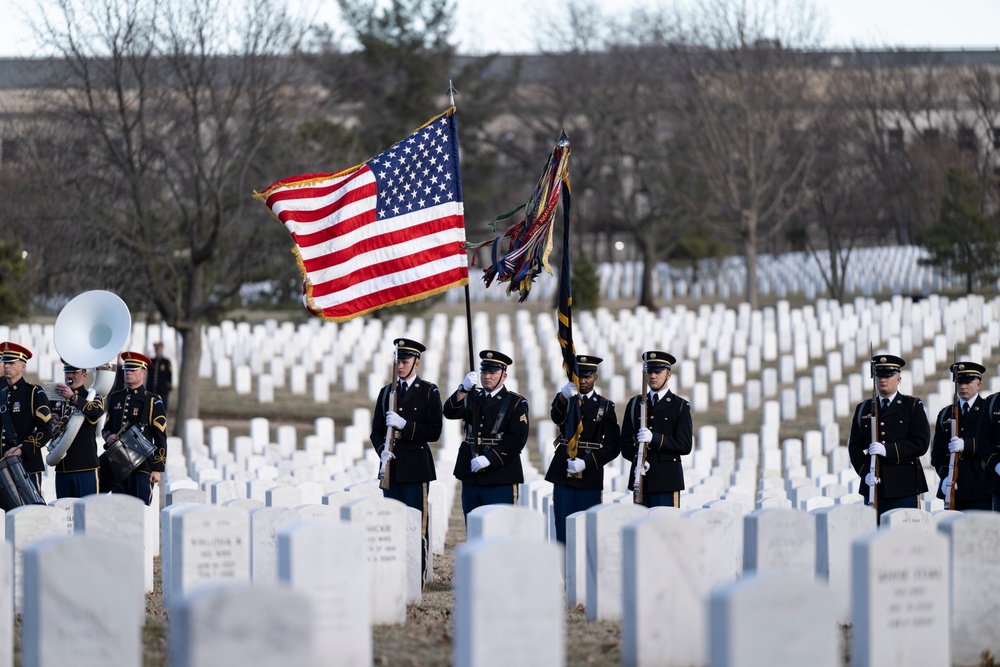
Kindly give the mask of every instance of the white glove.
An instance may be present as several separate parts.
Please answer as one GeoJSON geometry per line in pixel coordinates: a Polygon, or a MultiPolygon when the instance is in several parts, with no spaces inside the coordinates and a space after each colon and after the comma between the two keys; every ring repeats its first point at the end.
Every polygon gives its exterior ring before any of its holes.
{"type": "MultiPolygon", "coordinates": [[[[950,497],[950,493],[952,484],[952,479],[950,475],[944,478],[941,483],[941,491],[946,500],[950,497]]],[[[956,487],[957,490],[957,484],[956,487]]]]}
{"type": "Polygon", "coordinates": [[[652,432],[647,428],[640,428],[636,434],[636,439],[638,443],[643,444],[651,442],[652,438],[652,432]]]}
{"type": "Polygon", "coordinates": [[[393,411],[386,412],[386,424],[387,428],[393,428],[400,432],[406,425],[406,420],[393,411]]]}
{"type": "Polygon", "coordinates": [[[465,392],[469,392],[475,386],[479,385],[479,375],[477,371],[470,371],[465,377],[462,383],[462,388],[465,392]]]}
{"type": "Polygon", "coordinates": [[[634,480],[636,485],[638,485],[640,476],[645,476],[648,471],[650,466],[648,462],[644,461],[636,465],[634,476],[634,480]]]}
{"type": "Polygon", "coordinates": [[[386,447],[382,451],[380,457],[380,463],[384,466],[388,461],[396,458],[395,454],[386,447]]]}
{"type": "Polygon", "coordinates": [[[488,467],[491,463],[487,457],[483,456],[477,456],[471,460],[471,472],[476,473],[488,467]]]}
{"type": "Polygon", "coordinates": [[[868,472],[865,478],[865,482],[869,487],[874,486],[880,483],[880,479],[874,476],[872,472],[868,472]]]}
{"type": "Polygon", "coordinates": [[[568,473],[573,474],[577,474],[583,472],[586,467],[586,462],[582,459],[576,458],[574,459],[568,459],[567,464],[567,469],[568,473]]]}
{"type": "Polygon", "coordinates": [[[579,390],[574,382],[570,381],[565,384],[560,390],[561,395],[568,400],[579,393],[579,390]]]}
{"type": "Polygon", "coordinates": [[[886,449],[884,445],[878,442],[874,442],[870,444],[868,450],[868,454],[871,455],[886,456],[886,449]]]}
{"type": "Polygon", "coordinates": [[[948,448],[950,453],[959,453],[964,451],[964,439],[957,436],[953,436],[949,441],[948,448]]]}

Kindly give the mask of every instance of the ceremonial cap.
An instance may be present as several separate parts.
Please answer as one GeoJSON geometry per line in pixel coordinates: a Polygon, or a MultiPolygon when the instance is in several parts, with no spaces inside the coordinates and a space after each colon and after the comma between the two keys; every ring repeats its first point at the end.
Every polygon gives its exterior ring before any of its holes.
{"type": "Polygon", "coordinates": [[[642,354],[642,359],[644,363],[644,369],[648,372],[653,372],[665,370],[671,370],[672,365],[676,363],[676,358],[668,353],[661,351],[647,351],[642,354]]]}
{"type": "Polygon", "coordinates": [[[482,350],[479,355],[481,359],[481,364],[480,369],[488,371],[493,370],[498,370],[505,371],[510,364],[512,364],[512,359],[508,356],[500,352],[493,350],[482,350]]]}
{"type": "Polygon", "coordinates": [[[426,350],[425,346],[418,342],[410,339],[402,338],[397,338],[392,342],[397,349],[397,359],[420,358],[422,352],[426,350]]]}
{"type": "Polygon", "coordinates": [[[151,363],[151,359],[147,356],[141,353],[132,351],[129,351],[121,353],[121,358],[123,362],[123,367],[125,370],[136,369],[147,369],[151,363]]]}
{"type": "Polygon", "coordinates": [[[31,351],[21,345],[8,341],[0,344],[0,362],[28,361],[32,356],[31,351]]]}
{"type": "Polygon", "coordinates": [[[61,358],[60,360],[63,364],[63,369],[64,373],[71,373],[79,371],[84,369],[82,369],[66,362],[66,360],[61,358]]]}
{"type": "Polygon", "coordinates": [[[587,377],[596,374],[598,369],[598,365],[604,360],[600,357],[589,355],[577,355],[576,358],[578,373],[580,377],[587,377]]]}
{"type": "Polygon", "coordinates": [[[959,361],[951,365],[950,369],[953,375],[955,382],[962,383],[966,383],[982,379],[982,375],[986,370],[985,366],[971,361],[959,361]]]}
{"type": "Polygon", "coordinates": [[[879,377],[890,377],[900,372],[901,368],[907,363],[900,357],[887,354],[877,354],[871,360],[871,365],[874,376],[879,377]]]}

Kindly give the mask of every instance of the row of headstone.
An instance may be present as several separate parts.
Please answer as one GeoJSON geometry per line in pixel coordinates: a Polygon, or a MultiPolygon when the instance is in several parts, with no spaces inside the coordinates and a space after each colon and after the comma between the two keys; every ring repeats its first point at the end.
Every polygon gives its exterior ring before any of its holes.
{"type": "MultiPolygon", "coordinates": [[[[1000,632],[989,619],[991,592],[980,587],[998,579],[993,549],[1000,535],[1000,517],[993,514],[897,510],[884,514],[882,530],[876,530],[873,509],[862,505],[822,508],[812,513],[790,510],[759,510],[739,521],[736,515],[718,508],[686,512],[671,508],[648,509],[610,501],[570,518],[565,556],[565,602],[585,605],[588,619],[621,620],[623,665],[693,665],[842,664],[841,625],[852,624],[850,655],[852,665],[977,664],[982,655],[1000,650],[1000,632]],[[742,553],[742,563],[733,563],[732,553],[742,553]],[[581,548],[587,576],[581,578],[581,548]]],[[[522,508],[475,509],[476,528],[456,562],[456,628],[455,665],[563,664],[562,626],[564,613],[551,607],[562,595],[551,591],[551,580],[556,580],[538,521],[522,508]],[[507,610],[516,598],[519,610],[506,615],[517,633],[483,632],[485,615],[507,610]],[[514,577],[526,585],[515,590],[506,583],[514,577]]]]}

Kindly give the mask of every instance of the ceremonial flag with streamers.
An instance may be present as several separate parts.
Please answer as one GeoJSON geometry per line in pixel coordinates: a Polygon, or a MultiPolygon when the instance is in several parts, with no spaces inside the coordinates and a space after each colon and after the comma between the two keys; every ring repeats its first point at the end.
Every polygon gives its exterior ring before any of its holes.
{"type": "MultiPolygon", "coordinates": [[[[564,181],[562,190],[563,208],[563,237],[562,260],[559,279],[558,322],[557,336],[562,352],[564,368],[567,372],[570,381],[574,382],[579,390],[580,384],[572,331],[572,317],[571,313],[572,301],[570,247],[570,189],[568,175],[564,175],[564,181]]],[[[568,401],[567,417],[562,427],[569,458],[577,458],[579,439],[582,433],[582,399],[578,394],[568,401]]],[[[569,151],[568,144],[566,148],[567,156],[569,151]]]]}
{"type": "Polygon", "coordinates": [[[367,163],[332,174],[309,174],[282,180],[253,196],[264,203],[293,236],[294,252],[303,276],[304,301],[311,312],[324,319],[341,322],[384,307],[416,301],[468,283],[468,261],[465,249],[464,214],[459,167],[459,148],[454,106],[367,163]]]}
{"type": "Polygon", "coordinates": [[[527,203],[510,212],[500,216],[493,222],[493,227],[523,211],[524,215],[519,221],[509,227],[502,236],[488,241],[469,244],[469,249],[474,251],[491,245],[491,264],[484,269],[483,279],[488,288],[495,278],[498,282],[508,282],[507,295],[517,291],[520,295],[519,302],[523,302],[528,296],[534,279],[543,269],[549,273],[548,257],[551,251],[551,241],[554,218],[564,183],[568,184],[568,160],[570,152],[569,143],[564,134],[551,153],[534,191],[527,203]]]}

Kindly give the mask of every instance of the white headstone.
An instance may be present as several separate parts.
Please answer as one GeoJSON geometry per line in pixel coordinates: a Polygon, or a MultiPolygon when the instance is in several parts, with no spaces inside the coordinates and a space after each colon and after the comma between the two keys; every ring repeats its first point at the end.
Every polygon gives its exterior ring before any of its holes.
{"type": "Polygon", "coordinates": [[[874,509],[861,503],[839,505],[817,509],[814,514],[816,522],[817,574],[820,579],[827,581],[836,601],[838,616],[841,623],[847,624],[850,620],[851,544],[858,538],[876,529],[874,509]]]}
{"type": "Polygon", "coordinates": [[[930,513],[921,509],[915,508],[899,508],[884,512],[880,519],[880,529],[887,529],[903,527],[912,528],[916,528],[931,531],[935,530],[935,524],[930,513]]]}
{"type": "Polygon", "coordinates": [[[254,587],[232,583],[217,583],[199,589],[180,601],[171,612],[168,650],[171,667],[199,667],[211,665],[252,665],[256,667],[283,667],[320,664],[314,654],[314,616],[311,600],[305,594],[285,587],[262,586],[254,587]]]}
{"type": "Polygon", "coordinates": [[[624,665],[663,665],[679,667],[704,664],[707,652],[706,601],[710,592],[706,566],[708,544],[700,524],[677,514],[650,512],[649,516],[623,526],[623,564],[622,661],[624,665]],[[669,623],[664,623],[660,614],[667,599],[672,608],[684,609],[686,613],[674,615],[669,623]]]}
{"type": "Polygon", "coordinates": [[[468,542],[458,548],[456,556],[453,664],[457,667],[507,667],[514,665],[529,667],[546,667],[563,665],[565,661],[565,644],[563,640],[565,616],[561,578],[561,549],[555,544],[518,537],[497,536],[468,542]],[[496,631],[501,618],[503,631],[496,631]]]}
{"type": "Polygon", "coordinates": [[[7,512],[5,517],[6,529],[6,540],[13,544],[14,552],[13,585],[16,612],[21,610],[24,589],[22,580],[23,572],[23,556],[24,550],[42,539],[58,535],[69,535],[64,509],[43,505],[24,505],[7,512]]]}
{"type": "Polygon", "coordinates": [[[331,520],[321,519],[299,523],[278,532],[278,562],[279,580],[312,600],[314,631],[313,635],[315,655],[323,657],[315,663],[335,667],[349,667],[372,664],[371,591],[368,581],[368,546],[364,531],[358,527],[331,520]]]}
{"type": "Polygon", "coordinates": [[[141,554],[137,548],[119,539],[89,535],[68,535],[44,539],[27,548],[24,553],[25,590],[22,633],[23,659],[25,665],[47,666],[70,665],[82,667],[134,667],[142,663],[142,628],[145,621],[145,603],[141,554]]]}
{"type": "Polygon", "coordinates": [[[278,531],[301,521],[302,517],[297,509],[286,507],[264,507],[250,512],[250,544],[251,580],[254,585],[276,583],[278,575],[277,564],[277,537],[278,531]]]}
{"type": "Polygon", "coordinates": [[[817,582],[766,575],[749,577],[714,589],[711,594],[709,623],[710,633],[709,664],[713,667],[773,667],[777,665],[821,667],[838,667],[842,664],[839,647],[839,630],[832,596],[826,586],[817,582]]]}
{"type": "Polygon", "coordinates": [[[784,575],[813,579],[816,575],[816,527],[814,517],[805,512],[793,509],[764,509],[755,511],[744,518],[744,574],[780,573],[784,575]]]}
{"type": "Polygon", "coordinates": [[[219,580],[243,583],[250,583],[250,518],[246,511],[228,507],[192,505],[180,506],[176,512],[170,514],[169,547],[165,542],[164,549],[170,549],[170,574],[171,580],[169,598],[171,607],[197,588],[219,580]]]}
{"type": "Polygon", "coordinates": [[[146,506],[141,500],[126,494],[100,494],[80,498],[74,505],[74,517],[75,531],[90,536],[120,539],[134,547],[139,555],[143,576],[144,590],[153,591],[154,559],[157,554],[149,547],[145,538],[146,506]]]}
{"type": "Polygon", "coordinates": [[[398,501],[384,498],[367,497],[351,501],[341,507],[341,519],[364,528],[368,541],[368,556],[372,601],[373,623],[402,623],[405,619],[407,595],[407,545],[406,540],[407,520],[406,505],[398,501]]]}
{"type": "Polygon", "coordinates": [[[545,517],[540,513],[522,506],[508,505],[484,505],[469,512],[467,516],[467,531],[469,540],[500,535],[517,536],[541,540],[545,540],[545,517]]]}
{"type": "Polygon", "coordinates": [[[914,665],[952,665],[951,649],[948,554],[947,538],[935,532],[904,527],[892,530],[879,530],[857,539],[852,546],[852,605],[851,663],[858,667],[874,667],[914,665]]]}
{"type": "Polygon", "coordinates": [[[586,619],[591,620],[614,620],[621,618],[622,600],[621,588],[622,582],[622,529],[625,524],[648,514],[648,509],[641,505],[629,504],[605,503],[586,510],[586,536],[587,542],[586,565],[587,572],[586,593],[586,619]]]}
{"type": "Polygon", "coordinates": [[[1000,595],[1000,561],[996,558],[1000,545],[1000,515],[992,512],[972,511],[951,516],[938,523],[938,530],[948,538],[951,558],[951,599],[952,603],[951,630],[954,664],[977,664],[985,653],[1000,655],[1000,626],[995,621],[996,601],[1000,595]]]}
{"type": "Polygon", "coordinates": [[[711,587],[737,579],[743,572],[743,517],[737,517],[734,513],[719,509],[696,509],[688,513],[688,519],[700,525],[708,546],[705,557],[706,576],[711,587]]]}

